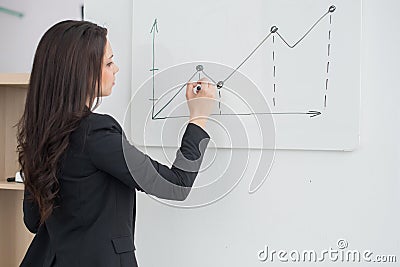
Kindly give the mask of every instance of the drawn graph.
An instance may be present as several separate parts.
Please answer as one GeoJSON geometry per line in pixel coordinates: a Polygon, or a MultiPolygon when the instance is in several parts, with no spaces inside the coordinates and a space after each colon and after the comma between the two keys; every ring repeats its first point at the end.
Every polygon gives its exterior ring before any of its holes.
{"type": "Polygon", "coordinates": [[[232,148],[352,150],[358,145],[359,127],[359,114],[361,19],[361,0],[350,1],[342,0],[252,0],[248,2],[222,0],[217,3],[212,0],[204,0],[200,6],[191,1],[164,2],[160,0],[136,0],[133,21],[132,74],[132,135],[138,144],[173,147],[177,146],[176,131],[190,118],[185,95],[187,82],[206,78],[217,87],[216,105],[207,128],[217,147],[232,148]],[[242,133],[238,131],[239,126],[247,130],[242,133]],[[193,14],[186,10],[199,10],[193,14]],[[231,140],[236,140],[237,144],[230,144],[231,140]],[[160,140],[160,131],[164,137],[160,140]]]}
{"type": "MultiPolygon", "coordinates": [[[[184,91],[187,82],[192,81],[194,77],[200,76],[206,77],[217,87],[219,102],[221,104],[224,86],[229,79],[247,62],[251,59],[267,40],[272,39],[272,55],[273,69],[272,73],[273,79],[273,92],[272,103],[275,108],[277,100],[276,92],[279,84],[276,79],[277,75],[277,68],[276,64],[277,58],[274,46],[277,38],[286,45],[288,49],[294,49],[307,38],[318,25],[325,19],[329,19],[329,25],[332,25],[332,17],[337,8],[332,4],[323,15],[294,43],[290,44],[284,36],[280,33],[278,25],[272,25],[268,33],[248,55],[223,79],[217,79],[208,74],[204,66],[200,64],[194,67],[195,70],[191,76],[177,88],[175,93],[166,101],[158,107],[157,102],[159,100],[156,95],[156,74],[159,70],[156,66],[156,33],[158,33],[158,22],[156,18],[152,25],[150,32],[152,36],[152,67],[150,70],[152,73],[152,97],[149,99],[152,103],[151,120],[161,120],[177,118],[186,118],[190,116],[184,114],[180,115],[163,115],[163,111],[170,105],[176,97],[184,91]]],[[[279,111],[235,113],[229,113],[221,111],[221,105],[219,105],[217,113],[213,113],[212,116],[241,116],[264,115],[305,115],[313,118],[322,114],[322,110],[310,110],[301,112],[297,111],[279,111]]],[[[327,108],[327,96],[329,84],[330,63],[331,51],[331,39],[332,31],[329,27],[328,33],[326,74],[324,90],[323,108],[327,108]]]]}

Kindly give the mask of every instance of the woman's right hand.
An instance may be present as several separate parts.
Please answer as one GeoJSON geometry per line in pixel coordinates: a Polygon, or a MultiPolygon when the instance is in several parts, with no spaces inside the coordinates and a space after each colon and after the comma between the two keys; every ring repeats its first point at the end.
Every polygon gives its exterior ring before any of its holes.
{"type": "Polygon", "coordinates": [[[196,82],[191,82],[187,84],[186,93],[186,98],[190,113],[190,122],[196,124],[204,129],[208,118],[214,109],[216,105],[215,97],[216,95],[216,89],[215,85],[209,82],[205,77],[196,82]],[[197,91],[196,95],[193,90],[197,85],[201,85],[201,90],[197,91]]]}

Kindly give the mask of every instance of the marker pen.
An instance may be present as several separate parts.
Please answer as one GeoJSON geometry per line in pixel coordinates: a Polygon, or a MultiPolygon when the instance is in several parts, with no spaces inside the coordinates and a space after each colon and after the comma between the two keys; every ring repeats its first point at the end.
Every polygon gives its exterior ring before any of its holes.
{"type": "Polygon", "coordinates": [[[199,84],[193,88],[193,93],[195,94],[199,93],[197,92],[201,90],[201,85],[199,84]]]}

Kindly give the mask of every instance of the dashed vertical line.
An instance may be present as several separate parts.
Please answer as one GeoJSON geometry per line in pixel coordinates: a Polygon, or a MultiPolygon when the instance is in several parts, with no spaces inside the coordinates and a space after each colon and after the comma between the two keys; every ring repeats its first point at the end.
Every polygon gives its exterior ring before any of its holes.
{"type": "Polygon", "coordinates": [[[273,105],[276,106],[276,65],[275,58],[276,60],[275,47],[275,35],[272,36],[273,49],[272,53],[273,69],[273,105]]]}
{"type": "Polygon", "coordinates": [[[221,89],[219,89],[219,114],[223,113],[221,111],[221,89]]]}
{"type": "Polygon", "coordinates": [[[331,36],[332,32],[331,28],[332,24],[332,15],[330,15],[329,22],[328,38],[327,51],[327,57],[326,74],[325,87],[324,104],[324,108],[328,107],[327,106],[327,97],[329,81],[330,64],[331,50],[331,36]]]}

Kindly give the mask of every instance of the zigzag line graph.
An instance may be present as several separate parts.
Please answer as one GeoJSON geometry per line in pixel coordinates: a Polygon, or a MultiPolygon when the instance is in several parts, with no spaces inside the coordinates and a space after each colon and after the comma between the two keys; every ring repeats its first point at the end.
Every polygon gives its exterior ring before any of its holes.
{"type": "MultiPolygon", "coordinates": [[[[290,44],[279,32],[279,28],[276,26],[272,26],[269,32],[261,41],[237,67],[224,79],[218,81],[206,73],[203,65],[197,65],[194,74],[186,81],[189,82],[198,74],[202,74],[210,80],[217,87],[220,100],[221,98],[221,90],[226,82],[244,65],[265,42],[272,37],[273,44],[275,41],[275,36],[281,40],[289,49],[293,49],[303,41],[316,27],[319,24],[329,15],[329,23],[332,24],[332,15],[335,11],[336,7],[332,5],[328,9],[294,44],[290,44]]],[[[155,98],[155,74],[159,69],[155,67],[155,45],[156,33],[158,33],[158,24],[157,19],[155,19],[150,32],[152,35],[152,48],[153,52],[152,63],[152,67],[150,70],[152,73],[152,98],[150,99],[152,102],[152,120],[161,120],[179,118],[189,118],[189,115],[175,116],[160,116],[160,113],[182,92],[186,85],[186,83],[182,84],[173,96],[160,108],[156,112],[156,101],[159,100],[155,98]]],[[[315,110],[311,110],[303,112],[265,112],[243,113],[222,113],[219,106],[219,113],[211,114],[211,116],[238,116],[261,115],[306,115],[312,118],[323,114],[319,111],[315,110]]],[[[328,58],[330,57],[331,49],[331,29],[329,29],[328,58]]],[[[325,89],[327,92],[328,88],[329,78],[327,77],[325,83],[325,89]]],[[[327,107],[327,95],[325,92],[324,101],[324,107],[327,107]]],[[[327,75],[329,74],[329,67],[330,63],[328,59],[326,70],[327,75]]],[[[275,51],[273,51],[273,61],[275,61],[275,51]]],[[[274,94],[276,90],[276,84],[274,80],[274,94]]],[[[273,75],[275,79],[275,65],[274,67],[273,75]]],[[[272,100],[275,106],[275,96],[272,100]]]]}

